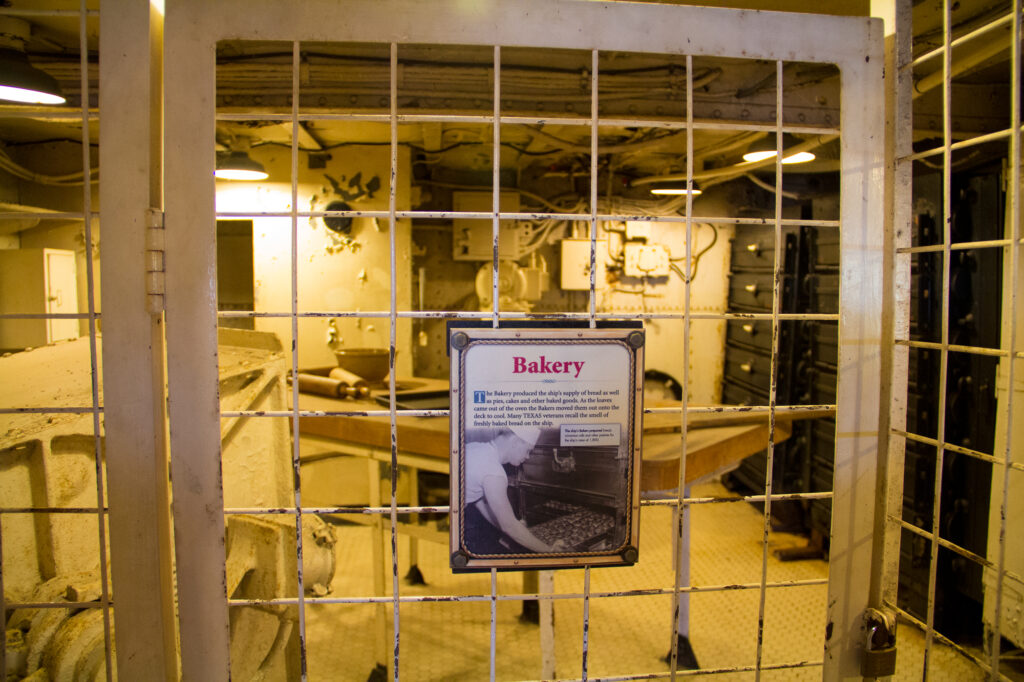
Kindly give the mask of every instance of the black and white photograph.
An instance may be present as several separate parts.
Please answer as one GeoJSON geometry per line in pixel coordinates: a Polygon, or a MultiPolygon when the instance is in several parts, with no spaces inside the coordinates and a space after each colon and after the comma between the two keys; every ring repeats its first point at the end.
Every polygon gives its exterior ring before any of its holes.
{"type": "Polygon", "coordinates": [[[628,460],[621,446],[560,446],[559,429],[530,427],[497,428],[467,431],[465,467],[465,514],[462,528],[466,551],[475,556],[506,554],[583,552],[607,551],[624,543],[628,517],[623,507],[627,491],[628,460]]]}

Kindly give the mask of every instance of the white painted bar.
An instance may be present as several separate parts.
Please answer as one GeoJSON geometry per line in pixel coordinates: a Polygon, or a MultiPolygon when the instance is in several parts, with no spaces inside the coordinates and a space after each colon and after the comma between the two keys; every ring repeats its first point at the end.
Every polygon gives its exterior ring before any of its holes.
{"type": "Polygon", "coordinates": [[[105,170],[99,190],[104,239],[101,243],[104,321],[104,419],[110,514],[111,570],[118,598],[113,610],[117,623],[117,671],[120,679],[177,679],[177,675],[167,468],[163,405],[163,326],[161,317],[146,313],[145,255],[146,211],[161,200],[152,178],[159,176],[160,113],[153,104],[159,85],[159,72],[153,74],[148,65],[158,66],[162,18],[146,3],[126,4],[107,0],[102,5],[100,41],[100,105],[104,114],[100,122],[100,164],[105,170]]]}

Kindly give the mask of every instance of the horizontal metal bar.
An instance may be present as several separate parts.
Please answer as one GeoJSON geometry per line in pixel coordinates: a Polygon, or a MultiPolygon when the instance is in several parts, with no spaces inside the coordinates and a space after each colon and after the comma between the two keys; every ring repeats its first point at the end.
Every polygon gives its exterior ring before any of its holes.
{"type": "MultiPolygon", "coordinates": [[[[736,406],[728,405],[685,408],[688,414],[767,414],[773,411],[777,414],[798,414],[804,412],[826,411],[832,414],[836,413],[836,404],[829,405],[777,405],[772,408],[768,405],[746,406],[736,406]]],[[[221,412],[221,418],[276,417],[290,417],[294,416],[307,417],[390,417],[391,410],[347,410],[341,411],[273,410],[239,410],[221,412]]],[[[449,417],[450,411],[446,409],[418,410],[396,409],[394,413],[398,416],[429,417],[449,417]]],[[[682,406],[678,407],[648,408],[643,409],[643,414],[681,414],[682,406]]]]}
{"type": "MultiPolygon", "coordinates": [[[[390,514],[392,507],[347,507],[304,507],[299,510],[292,507],[262,507],[240,508],[225,508],[223,512],[227,515],[295,515],[299,513],[305,514],[328,515],[367,515],[390,514]]],[[[396,506],[397,514],[414,514],[431,513],[446,514],[450,513],[450,505],[437,505],[433,506],[396,506]]]]}
{"type": "MultiPolygon", "coordinates": [[[[995,132],[973,137],[959,141],[950,145],[950,151],[956,151],[1004,139],[1009,138],[1013,129],[1004,129],[995,132]]],[[[933,156],[937,156],[944,153],[945,145],[918,152],[899,159],[901,162],[922,160],[933,156]]]]}
{"type": "MultiPolygon", "coordinates": [[[[85,214],[81,212],[0,212],[0,221],[5,220],[85,220],[85,214]]],[[[90,215],[95,218],[99,217],[99,212],[90,212],[90,215]]]]}
{"type": "MultiPolygon", "coordinates": [[[[339,217],[387,219],[391,214],[387,211],[366,211],[349,210],[345,211],[299,211],[295,213],[284,211],[216,212],[216,217],[222,219],[253,218],[273,218],[290,219],[294,216],[298,218],[339,217]]],[[[493,220],[495,212],[431,211],[410,211],[395,211],[395,217],[401,219],[424,219],[437,220],[444,219],[493,220]]],[[[535,221],[540,220],[591,221],[595,216],[590,213],[524,212],[499,212],[496,216],[501,220],[535,221]]],[[[686,215],[616,214],[598,213],[595,218],[599,221],[610,222],[631,222],[674,223],[685,222],[686,215]]],[[[775,221],[770,219],[721,216],[692,216],[691,220],[698,223],[727,224],[773,225],[775,221]]],[[[780,225],[792,226],[840,228],[838,220],[814,220],[789,218],[779,220],[780,225]]],[[[490,191],[492,187],[480,184],[479,191],[490,191]]],[[[507,191],[516,191],[516,188],[508,187],[507,191]]]]}
{"type": "Polygon", "coordinates": [[[0,507],[0,514],[30,514],[34,513],[47,514],[90,514],[109,513],[109,508],[105,507],[101,508],[97,507],[6,507],[0,507]]]}
{"type": "Polygon", "coordinates": [[[9,408],[0,408],[0,414],[58,414],[62,413],[71,414],[91,414],[95,412],[102,413],[103,409],[101,405],[97,407],[31,407],[9,408]]]}
{"type": "MultiPolygon", "coordinates": [[[[715,668],[702,668],[690,670],[677,669],[674,674],[675,677],[690,677],[741,672],[773,671],[815,667],[823,667],[823,661],[799,661],[791,663],[779,663],[765,664],[715,668]]],[[[619,676],[586,677],[586,681],[581,678],[558,678],[564,682],[626,682],[636,680],[670,679],[674,676],[670,671],[644,674],[619,676]]]]}
{"type": "MultiPolygon", "coordinates": [[[[261,418],[268,417],[272,418],[293,417],[366,417],[389,418],[391,414],[391,410],[354,410],[324,411],[286,410],[246,411],[222,411],[221,418],[261,418]]],[[[449,410],[395,410],[395,414],[400,417],[449,417],[449,410]]]]}
{"type": "MultiPolygon", "coordinates": [[[[950,251],[956,251],[1010,246],[1013,242],[1009,239],[978,241],[954,243],[949,245],[950,251]]],[[[946,244],[935,244],[926,246],[906,247],[898,248],[896,252],[902,254],[929,253],[940,253],[946,250],[946,244]]]]}
{"type": "MultiPolygon", "coordinates": [[[[82,120],[81,109],[59,109],[26,106],[15,109],[0,109],[0,119],[22,119],[29,117],[36,119],[48,119],[61,120],[80,123],[82,120]]],[[[89,109],[88,120],[99,120],[99,114],[97,109],[89,109]]]]}
{"type": "MultiPolygon", "coordinates": [[[[56,9],[48,10],[40,9],[0,8],[0,16],[29,17],[80,17],[83,13],[79,10],[60,10],[56,9]]],[[[99,17],[99,10],[86,10],[84,15],[94,17],[99,17]]]]}
{"type": "Polygon", "coordinates": [[[979,347],[967,346],[952,344],[945,344],[938,342],[929,342],[905,339],[898,339],[894,342],[898,345],[914,348],[930,349],[935,350],[944,350],[991,357],[1009,357],[1009,351],[979,347]]]}
{"type": "MultiPolygon", "coordinates": [[[[299,510],[292,507],[245,507],[224,509],[225,515],[293,515],[300,514],[333,515],[386,515],[391,513],[391,507],[351,506],[340,506],[336,507],[304,507],[299,510]]],[[[669,506],[674,507],[681,503],[687,505],[745,502],[750,503],[761,503],[765,501],[766,495],[718,497],[685,497],[680,500],[675,496],[662,498],[645,496],[641,501],[641,506],[658,507],[669,506]]],[[[834,496],[830,491],[817,492],[787,493],[772,494],[771,499],[775,501],[830,499],[834,496]]],[[[450,505],[435,505],[433,506],[399,506],[395,508],[398,514],[405,515],[431,513],[450,514],[450,505]]]]}
{"type": "MultiPolygon", "coordinates": [[[[722,406],[690,406],[686,407],[687,414],[752,413],[769,413],[772,409],[768,406],[738,406],[724,405],[722,406]]],[[[773,408],[776,414],[795,413],[817,411],[829,411],[835,414],[836,404],[824,405],[777,405],[773,408]]],[[[680,414],[683,409],[681,405],[676,407],[643,408],[644,414],[680,414]]]]}
{"type": "MultiPolygon", "coordinates": [[[[996,29],[1008,24],[1012,23],[1012,12],[997,19],[955,39],[950,42],[950,48],[955,48],[996,29]]],[[[932,59],[945,53],[945,44],[914,59],[909,65],[912,68],[920,65],[932,59]]]]}
{"type": "MultiPolygon", "coordinates": [[[[346,410],[338,411],[276,410],[240,410],[220,412],[223,418],[293,417],[390,417],[391,410],[346,410]]],[[[768,414],[773,411],[777,414],[798,414],[804,412],[826,411],[832,414],[836,414],[836,404],[830,405],[777,405],[773,408],[767,405],[747,406],[734,406],[690,407],[686,409],[688,414],[768,414]]],[[[450,411],[446,409],[414,410],[406,409],[395,409],[395,415],[402,417],[431,417],[446,418],[450,416],[450,411]]],[[[664,408],[644,408],[644,414],[681,414],[682,407],[666,407],[664,408]]]]}
{"type": "Polygon", "coordinates": [[[100,313],[88,314],[90,313],[0,313],[0,319],[89,319],[93,318],[100,319],[100,313]]]}
{"type": "MultiPolygon", "coordinates": [[[[675,507],[679,504],[687,505],[713,504],[738,502],[755,503],[764,503],[769,496],[762,494],[745,496],[729,497],[684,498],[680,500],[674,496],[661,499],[646,497],[642,501],[642,506],[662,506],[675,507]]],[[[821,492],[783,493],[774,493],[770,496],[772,501],[781,501],[827,499],[831,499],[835,496],[830,490],[821,492]]]]}
{"type": "MultiPolygon", "coordinates": [[[[447,114],[399,113],[393,117],[397,123],[451,123],[493,125],[495,118],[494,114],[447,114]]],[[[533,126],[553,124],[574,127],[592,127],[594,118],[588,117],[547,115],[549,116],[536,116],[500,115],[498,119],[500,125],[528,125],[533,126]]],[[[688,127],[685,120],[648,119],[605,119],[598,117],[598,127],[621,127],[684,130],[688,127]]],[[[390,123],[393,116],[383,113],[300,113],[297,118],[299,122],[331,121],[352,121],[390,123]]],[[[774,133],[777,129],[775,124],[741,123],[704,120],[693,123],[694,130],[743,131],[774,133]]],[[[285,113],[245,112],[216,113],[216,121],[264,121],[288,123],[294,119],[285,113]]],[[[783,125],[782,132],[817,135],[839,135],[841,131],[836,127],[798,125],[783,125]]]]}
{"type": "MultiPolygon", "coordinates": [[[[688,316],[681,312],[677,313],[632,313],[628,315],[629,319],[683,319],[687,316],[692,320],[723,320],[736,319],[749,320],[814,321],[838,321],[839,315],[835,313],[781,313],[774,317],[771,313],[692,313],[688,316]]],[[[350,318],[389,318],[390,313],[386,311],[312,311],[293,313],[287,312],[240,311],[218,311],[218,317],[225,318],[350,318]]],[[[454,319],[493,319],[494,312],[454,311],[401,311],[396,313],[398,318],[421,319],[449,318],[454,319]]],[[[587,313],[542,313],[500,312],[497,317],[504,320],[589,320],[591,316],[587,313]]],[[[598,313],[593,316],[599,320],[622,320],[626,315],[619,313],[598,313]]]]}
{"type": "MultiPolygon", "coordinates": [[[[888,514],[890,521],[894,521],[903,528],[930,541],[937,541],[940,546],[954,552],[983,567],[991,569],[998,570],[998,565],[984,557],[941,537],[935,538],[931,532],[925,530],[894,515],[888,514]]],[[[1010,570],[1003,570],[1005,575],[1019,582],[1024,581],[1024,577],[1010,570]]]]}
{"type": "Polygon", "coordinates": [[[111,607],[115,604],[112,599],[108,598],[105,603],[100,601],[76,602],[67,601],[63,602],[4,602],[5,609],[11,611],[19,609],[82,609],[111,607]]]}
{"type": "MultiPolygon", "coordinates": [[[[585,595],[581,593],[522,593],[518,594],[478,595],[413,595],[346,597],[304,597],[303,602],[307,604],[367,604],[392,603],[397,600],[401,603],[472,602],[489,601],[493,599],[510,602],[572,600],[583,599],[585,595]]],[[[590,598],[608,598],[670,595],[674,592],[681,593],[704,593],[728,591],[759,590],[762,586],[759,582],[701,586],[689,585],[675,590],[671,588],[656,588],[588,593],[590,598]]],[[[297,598],[282,597],[269,599],[227,599],[228,606],[295,606],[300,602],[297,598]]],[[[764,587],[774,589],[827,585],[827,579],[800,580],[768,582],[764,587]]]]}
{"type": "MultiPolygon", "coordinates": [[[[983,461],[995,464],[1003,465],[1005,461],[992,455],[953,444],[947,443],[943,445],[945,450],[965,455],[983,461]]],[[[894,435],[901,436],[909,440],[938,448],[939,441],[933,438],[898,429],[891,429],[890,433],[894,435]]],[[[1024,471],[1024,463],[1010,462],[1009,464],[1010,468],[1015,470],[1024,471]]]]}
{"type": "MultiPolygon", "coordinates": [[[[991,669],[987,661],[982,660],[963,647],[933,628],[928,626],[911,614],[890,601],[885,599],[885,605],[896,613],[902,619],[918,628],[923,633],[930,632],[933,637],[942,644],[951,648],[970,660],[983,670],[991,675],[991,669]]],[[[999,673],[999,680],[1003,682],[1014,682],[1003,673],[999,673]]]]}

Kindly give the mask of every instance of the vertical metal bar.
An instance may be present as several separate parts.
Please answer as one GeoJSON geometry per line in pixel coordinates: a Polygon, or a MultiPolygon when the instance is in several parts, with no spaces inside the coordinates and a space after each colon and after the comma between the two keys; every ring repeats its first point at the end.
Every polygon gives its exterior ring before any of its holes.
{"type": "Polygon", "coordinates": [[[90,87],[88,65],[87,1],[81,0],[79,7],[79,54],[81,105],[83,186],[84,239],[87,292],[91,391],[94,453],[96,477],[98,540],[100,560],[99,565],[104,636],[104,653],[107,681],[112,682],[114,669],[111,653],[112,648],[107,550],[107,530],[106,526],[104,469],[101,433],[97,336],[95,289],[95,277],[93,261],[91,162],[91,152],[89,122],[89,109],[90,87]]]}
{"type": "Polygon", "coordinates": [[[762,561],[759,594],[759,605],[757,631],[757,644],[755,664],[755,680],[760,680],[763,649],[769,536],[771,529],[771,499],[773,484],[774,454],[775,409],[777,398],[777,381],[780,325],[778,317],[781,309],[782,281],[783,236],[781,227],[783,178],[782,163],[785,152],[783,145],[783,61],[776,61],[776,130],[775,183],[777,190],[775,194],[774,221],[775,243],[773,270],[773,293],[769,399],[769,419],[762,546],[762,561]]]}
{"type": "Polygon", "coordinates": [[[862,631],[864,609],[870,605],[877,489],[880,410],[889,408],[878,404],[881,387],[882,309],[886,293],[884,287],[884,165],[885,115],[883,83],[884,51],[882,23],[872,21],[862,42],[864,54],[841,65],[844,106],[840,109],[840,154],[842,168],[840,178],[840,297],[835,460],[832,505],[832,532],[830,545],[826,635],[822,679],[835,680],[859,676],[864,647],[862,631]]]}
{"type": "Polygon", "coordinates": [[[935,597],[937,586],[937,571],[939,544],[942,482],[944,463],[946,399],[949,353],[949,313],[952,211],[951,206],[951,103],[952,89],[951,10],[949,0],[943,0],[943,171],[943,201],[942,208],[943,230],[943,262],[942,287],[940,372],[938,388],[938,422],[934,486],[933,490],[932,533],[928,584],[925,641],[923,667],[925,678],[928,674],[934,637],[935,597]]]}
{"type": "MultiPolygon", "coordinates": [[[[298,168],[300,57],[300,42],[292,41],[292,88],[290,164],[291,184],[291,287],[292,377],[298,377],[298,295],[298,168]]],[[[299,421],[299,381],[292,381],[292,458],[295,510],[295,525],[299,647],[301,680],[307,680],[306,640],[305,631],[302,518],[299,421]]]]}
{"type": "MultiPolygon", "coordinates": [[[[1009,150],[1009,212],[1011,243],[1009,247],[1009,268],[1011,285],[1009,289],[1010,302],[1008,309],[1010,313],[1008,343],[1005,350],[1009,350],[1007,378],[1006,421],[1005,446],[1002,465],[1002,487],[1000,503],[996,589],[992,630],[990,642],[990,666],[992,678],[999,679],[1002,616],[1006,557],[1006,537],[1009,500],[1009,485],[1013,447],[1014,423],[1015,369],[1016,363],[1018,311],[1019,267],[1021,230],[1020,226],[1021,138],[1020,84],[1021,62],[1021,47],[1019,39],[1014,39],[1011,48],[1011,130],[1009,150]]],[[[1011,3],[1012,19],[1012,36],[1019,38],[1021,29],[1021,0],[1015,0],[1011,3]]]]}
{"type": "Polygon", "coordinates": [[[598,80],[599,58],[598,50],[592,50],[591,86],[591,133],[590,198],[591,215],[590,222],[590,256],[588,304],[589,308],[589,328],[596,328],[596,271],[597,267],[596,254],[598,199],[598,119],[599,111],[598,80]]]}
{"type": "Polygon", "coordinates": [[[397,480],[398,476],[395,360],[397,337],[397,301],[396,216],[398,132],[397,121],[398,44],[392,42],[390,48],[390,170],[389,193],[389,248],[390,270],[389,327],[389,410],[391,453],[390,529],[391,539],[393,614],[393,673],[395,682],[399,681],[400,615],[397,537],[398,522],[397,513],[397,480]]]}
{"type": "Polygon", "coordinates": [[[215,6],[195,0],[177,0],[166,7],[165,51],[175,59],[165,62],[164,95],[167,102],[177,104],[165,120],[165,148],[167,284],[166,289],[168,400],[172,470],[174,485],[173,503],[181,653],[182,679],[229,679],[230,628],[226,601],[225,544],[220,438],[215,284],[215,188],[213,180],[216,141],[213,120],[215,106],[216,40],[201,28],[210,25],[196,19],[213,11],[215,6]]]}
{"type": "Polygon", "coordinates": [[[500,264],[499,233],[500,223],[498,215],[500,211],[500,144],[501,140],[500,123],[501,109],[500,105],[501,89],[501,50],[500,45],[495,45],[493,55],[493,68],[494,72],[493,89],[493,111],[492,188],[492,210],[494,214],[492,221],[493,257],[492,288],[492,306],[493,310],[492,327],[496,329],[499,325],[499,268],[500,264]]]}
{"type": "MultiPolygon", "coordinates": [[[[550,679],[555,677],[555,648],[554,609],[553,600],[549,598],[541,598],[539,602],[540,649],[542,662],[541,669],[541,679],[550,679]]],[[[539,571],[539,595],[550,595],[554,593],[554,572],[550,570],[539,571]]]]}
{"type": "Polygon", "coordinates": [[[109,519],[111,580],[119,586],[112,616],[118,625],[115,651],[120,679],[178,679],[177,664],[166,442],[162,314],[147,311],[146,264],[146,211],[162,204],[160,132],[162,105],[160,95],[161,15],[146,2],[127,6],[114,0],[104,0],[100,17],[100,136],[99,165],[105,169],[99,188],[99,205],[105,238],[101,240],[101,308],[106,310],[102,347],[104,358],[104,439],[109,519]]]}
{"type": "Polygon", "coordinates": [[[589,611],[590,603],[590,587],[591,571],[590,566],[585,566],[584,571],[583,606],[583,626],[582,649],[581,672],[581,679],[585,682],[589,679],[589,631],[590,623],[589,619],[590,615],[589,611]]]}
{"type": "Polygon", "coordinates": [[[902,516],[904,466],[906,439],[893,434],[893,430],[906,431],[909,348],[895,344],[895,339],[907,339],[910,333],[911,255],[898,250],[912,245],[912,161],[905,160],[912,152],[911,90],[913,82],[911,0],[897,0],[888,5],[886,36],[886,73],[891,74],[886,93],[888,102],[886,130],[892,135],[886,147],[886,164],[893,168],[893,181],[886,184],[885,276],[890,279],[884,290],[891,292],[883,309],[883,325],[886,348],[882,355],[883,361],[888,360],[888,370],[883,364],[883,376],[890,376],[889,384],[883,383],[880,404],[892,406],[881,414],[880,432],[884,435],[885,476],[880,476],[878,491],[879,508],[876,517],[875,561],[870,603],[876,606],[897,603],[900,546],[902,532],[899,520],[902,516]]]}
{"type": "Polygon", "coordinates": [[[688,586],[690,581],[689,562],[689,504],[685,501],[689,494],[689,489],[686,483],[688,414],[686,407],[688,403],[689,383],[690,332],[691,328],[690,311],[692,271],[693,211],[693,64],[692,55],[686,55],[686,167],[687,185],[685,227],[683,350],[682,408],[680,419],[680,459],[675,512],[675,550],[674,554],[675,586],[672,597],[673,617],[670,657],[671,680],[676,680],[680,636],[689,637],[689,609],[690,595],[680,593],[684,581],[688,586]]]}
{"type": "MultiPolygon", "coordinates": [[[[596,328],[596,243],[598,224],[597,220],[598,206],[598,161],[599,75],[599,51],[594,48],[591,52],[591,121],[590,206],[591,210],[590,227],[590,241],[589,328],[596,328]]],[[[590,566],[584,567],[583,614],[583,631],[581,673],[584,682],[588,679],[589,671],[588,653],[590,620],[590,566]]]]}
{"type": "Polygon", "coordinates": [[[490,589],[491,589],[490,610],[490,637],[489,660],[489,679],[493,682],[496,678],[496,650],[497,628],[497,569],[492,567],[490,576],[491,580],[490,589]]]}

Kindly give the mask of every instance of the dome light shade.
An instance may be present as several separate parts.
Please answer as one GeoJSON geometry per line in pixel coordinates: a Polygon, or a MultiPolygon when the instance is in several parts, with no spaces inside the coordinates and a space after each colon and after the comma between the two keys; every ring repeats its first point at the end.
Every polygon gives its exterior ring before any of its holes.
{"type": "Polygon", "coordinates": [[[652,183],[650,190],[651,194],[658,195],[680,196],[690,194],[693,196],[701,195],[702,191],[696,182],[692,182],[692,190],[688,190],[685,182],[663,182],[652,183]]]}
{"type": "Polygon", "coordinates": [[[219,179],[250,181],[262,180],[269,177],[263,165],[252,159],[245,151],[233,151],[218,161],[215,172],[215,177],[219,179]]]}
{"type": "Polygon", "coordinates": [[[30,104],[62,104],[67,101],[62,95],[56,79],[38,68],[33,67],[24,52],[8,48],[0,48],[0,100],[30,104]]]}
{"type": "MultiPolygon", "coordinates": [[[[757,162],[773,158],[777,155],[775,135],[769,135],[752,143],[743,156],[744,161],[751,162],[757,162]]],[[[783,155],[782,164],[791,164],[809,162],[816,158],[812,152],[802,151],[794,154],[783,155]]],[[[803,142],[791,134],[787,133],[783,135],[783,150],[797,146],[803,142]]]]}

